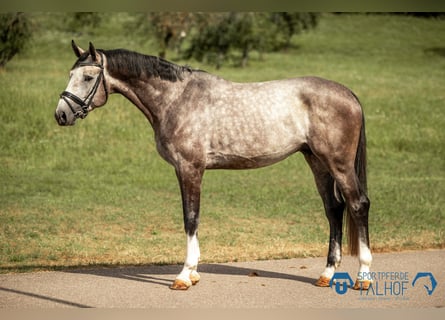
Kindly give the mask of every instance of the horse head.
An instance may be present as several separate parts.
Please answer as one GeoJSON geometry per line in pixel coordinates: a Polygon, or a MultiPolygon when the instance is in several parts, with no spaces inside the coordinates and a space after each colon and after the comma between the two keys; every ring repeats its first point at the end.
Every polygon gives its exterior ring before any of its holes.
{"type": "Polygon", "coordinates": [[[105,104],[107,100],[108,94],[104,76],[104,56],[102,52],[96,50],[94,46],[90,41],[88,51],[77,46],[73,39],[72,47],[77,60],[70,71],[68,84],[65,90],[60,94],[60,98],[55,113],[55,117],[59,125],[65,126],[68,125],[74,125],[77,118],[85,118],[90,111],[105,104]]]}

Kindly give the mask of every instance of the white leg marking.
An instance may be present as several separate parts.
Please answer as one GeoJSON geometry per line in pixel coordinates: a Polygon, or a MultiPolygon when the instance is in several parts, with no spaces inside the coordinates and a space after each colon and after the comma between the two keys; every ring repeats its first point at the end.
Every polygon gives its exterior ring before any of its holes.
{"type": "Polygon", "coordinates": [[[199,276],[197,272],[197,268],[200,256],[200,252],[198,239],[195,233],[193,236],[187,235],[187,254],[184,266],[181,273],[175,278],[182,281],[188,285],[188,286],[192,285],[191,277],[192,278],[199,281],[199,276]]]}
{"type": "Polygon", "coordinates": [[[360,240],[359,253],[359,257],[360,267],[359,272],[369,272],[372,261],[372,257],[371,252],[367,245],[361,241],[360,240]]]}
{"type": "Polygon", "coordinates": [[[321,275],[323,277],[328,278],[326,279],[331,279],[333,276],[335,272],[335,267],[333,266],[329,266],[328,268],[327,266],[321,275]]]}
{"type": "Polygon", "coordinates": [[[334,250],[335,254],[335,261],[336,261],[334,266],[327,266],[321,275],[323,277],[330,279],[332,278],[335,272],[336,268],[340,265],[341,259],[341,251],[340,246],[337,242],[334,250]]]}

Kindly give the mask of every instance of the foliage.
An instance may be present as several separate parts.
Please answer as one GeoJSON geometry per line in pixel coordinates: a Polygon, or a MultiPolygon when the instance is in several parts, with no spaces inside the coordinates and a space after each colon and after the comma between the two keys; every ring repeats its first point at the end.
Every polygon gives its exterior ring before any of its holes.
{"type": "Polygon", "coordinates": [[[97,12],[76,12],[72,13],[69,13],[67,19],[67,27],[69,31],[76,31],[77,33],[81,33],[85,32],[90,34],[94,34],[94,30],[100,25],[101,19],[101,14],[97,12]]]}
{"type": "Polygon", "coordinates": [[[13,58],[17,54],[22,51],[27,42],[31,37],[31,29],[30,22],[26,14],[22,13],[0,13],[0,68],[5,66],[7,62],[13,58]]]}
{"type": "Polygon", "coordinates": [[[188,59],[193,57],[201,61],[205,58],[210,62],[214,62],[218,68],[221,66],[222,60],[228,52],[230,45],[231,35],[233,32],[230,22],[231,15],[220,13],[218,14],[198,15],[196,29],[192,35],[191,44],[190,48],[187,49],[185,56],[188,59]]]}
{"type": "Polygon", "coordinates": [[[187,42],[188,46],[183,56],[188,59],[193,57],[199,60],[205,60],[215,64],[219,68],[228,57],[229,53],[233,51],[240,56],[238,65],[246,66],[251,51],[256,50],[261,53],[289,47],[292,36],[315,27],[317,23],[319,15],[312,13],[294,13],[278,12],[274,13],[230,12],[208,13],[163,12],[137,14],[135,21],[129,24],[129,29],[137,31],[147,38],[153,35],[160,49],[158,54],[162,57],[166,57],[167,49],[174,49],[177,53],[181,53],[181,46],[187,42]]]}
{"type": "Polygon", "coordinates": [[[318,24],[319,14],[314,13],[296,12],[277,12],[271,14],[271,18],[272,22],[280,32],[276,33],[278,35],[283,37],[282,42],[280,40],[276,40],[279,49],[280,47],[289,48],[291,41],[293,35],[315,28],[318,24]]]}
{"type": "Polygon", "coordinates": [[[236,12],[226,12],[202,16],[195,32],[191,40],[191,45],[187,52],[187,57],[194,57],[200,60],[206,59],[215,63],[218,69],[227,57],[228,53],[232,49],[236,50],[241,53],[241,60],[239,65],[246,67],[250,51],[255,50],[261,53],[289,47],[292,36],[306,30],[313,28],[317,25],[318,15],[311,13],[288,13],[284,12],[268,13],[236,12]]]}
{"type": "Polygon", "coordinates": [[[150,12],[148,13],[140,13],[135,15],[136,17],[134,21],[128,24],[129,30],[131,32],[136,32],[146,38],[147,38],[153,35],[159,46],[159,56],[166,59],[167,49],[174,49],[179,53],[182,42],[193,24],[194,16],[197,14],[185,12],[150,12]]]}

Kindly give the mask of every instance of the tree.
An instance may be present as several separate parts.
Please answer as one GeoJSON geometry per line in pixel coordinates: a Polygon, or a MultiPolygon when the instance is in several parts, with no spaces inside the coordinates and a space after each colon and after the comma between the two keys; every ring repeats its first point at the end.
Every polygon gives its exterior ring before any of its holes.
{"type": "Polygon", "coordinates": [[[249,52],[253,49],[260,49],[260,43],[262,36],[261,32],[258,27],[258,20],[261,20],[262,17],[257,14],[253,13],[235,13],[231,14],[232,18],[232,24],[233,30],[231,35],[232,41],[231,40],[232,47],[237,49],[241,51],[241,66],[245,67],[247,64],[249,56],[249,52]]]}
{"type": "Polygon", "coordinates": [[[160,50],[159,55],[160,57],[165,58],[167,53],[167,49],[172,48],[179,52],[182,42],[189,31],[194,19],[194,14],[185,12],[151,12],[149,13],[143,13],[137,14],[134,22],[129,24],[128,26],[130,30],[134,30],[139,34],[147,38],[153,35],[157,42],[160,50]]]}
{"type": "Polygon", "coordinates": [[[100,25],[102,16],[101,17],[101,13],[95,12],[76,12],[68,14],[67,21],[66,25],[69,31],[74,32],[81,34],[84,32],[91,34],[94,34],[94,30],[100,25]]]}
{"type": "Polygon", "coordinates": [[[23,13],[2,13],[0,16],[0,68],[4,67],[8,61],[9,61],[18,53],[22,51],[26,43],[31,37],[31,27],[29,18],[23,13]]]}
{"type": "Polygon", "coordinates": [[[278,40],[276,44],[278,48],[289,48],[292,36],[300,33],[304,31],[312,29],[316,27],[318,23],[319,14],[315,13],[299,12],[276,12],[271,14],[271,20],[272,22],[280,32],[280,33],[283,38],[284,39],[278,40]]]}
{"type": "Polygon", "coordinates": [[[195,17],[195,28],[194,32],[191,36],[191,44],[185,54],[186,59],[193,57],[201,61],[205,59],[212,63],[215,63],[217,68],[219,69],[230,48],[233,35],[232,21],[233,15],[228,13],[210,13],[208,14],[197,14],[195,17]]]}
{"type": "Polygon", "coordinates": [[[216,63],[216,67],[219,68],[231,50],[237,51],[241,53],[240,65],[243,67],[247,65],[249,54],[252,50],[256,50],[261,53],[289,47],[292,36],[306,30],[313,28],[317,25],[318,15],[311,13],[288,13],[284,12],[270,13],[232,12],[227,12],[223,13],[218,13],[202,15],[196,19],[198,21],[195,26],[197,30],[192,34],[191,45],[187,51],[186,58],[194,57],[199,60],[207,59],[210,62],[216,63]]]}

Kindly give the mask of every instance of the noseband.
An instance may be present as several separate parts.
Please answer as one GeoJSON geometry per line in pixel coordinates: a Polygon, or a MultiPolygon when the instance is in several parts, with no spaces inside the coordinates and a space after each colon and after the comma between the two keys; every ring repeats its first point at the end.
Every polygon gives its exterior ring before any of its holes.
{"type": "Polygon", "coordinates": [[[101,63],[79,63],[79,67],[86,66],[92,66],[97,67],[101,69],[99,76],[97,77],[94,85],[88,94],[83,100],[76,95],[72,93],[67,91],[63,91],[60,96],[67,104],[70,108],[73,113],[75,118],[79,118],[84,119],[88,114],[90,106],[102,79],[105,92],[106,98],[107,100],[108,94],[104,77],[103,54],[99,52],[101,56],[101,63]],[[71,102],[73,102],[80,108],[75,109],[71,102]]]}

